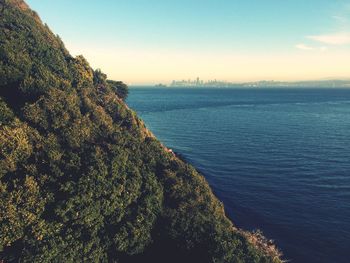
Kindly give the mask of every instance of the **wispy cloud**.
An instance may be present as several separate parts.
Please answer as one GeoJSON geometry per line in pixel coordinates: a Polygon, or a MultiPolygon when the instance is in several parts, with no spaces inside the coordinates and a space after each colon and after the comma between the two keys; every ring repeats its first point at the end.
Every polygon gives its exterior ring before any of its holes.
{"type": "Polygon", "coordinates": [[[297,44],[295,47],[300,50],[309,51],[319,51],[324,52],[328,50],[328,48],[324,46],[320,47],[316,47],[308,45],[301,43],[302,44],[297,44]]]}
{"type": "Polygon", "coordinates": [[[295,46],[297,49],[304,50],[314,50],[314,48],[310,46],[303,44],[298,44],[295,46]]]}
{"type": "Polygon", "coordinates": [[[342,32],[340,33],[331,34],[317,35],[307,36],[307,38],[315,41],[330,45],[345,45],[350,44],[350,33],[346,32],[342,32]]]}
{"type": "Polygon", "coordinates": [[[331,17],[333,18],[333,19],[341,23],[346,23],[348,22],[348,18],[344,16],[336,15],[335,15],[331,17]]]}

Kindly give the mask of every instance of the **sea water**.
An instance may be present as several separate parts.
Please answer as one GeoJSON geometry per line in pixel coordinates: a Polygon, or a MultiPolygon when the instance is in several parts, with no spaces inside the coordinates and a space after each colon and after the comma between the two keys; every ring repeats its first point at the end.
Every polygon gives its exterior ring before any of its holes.
{"type": "Polygon", "coordinates": [[[141,88],[131,88],[127,104],[135,110],[161,142],[181,155],[198,169],[207,179],[218,198],[224,203],[227,214],[237,226],[248,230],[261,229],[268,238],[272,238],[291,262],[313,262],[317,263],[350,262],[350,89],[328,89],[272,88],[268,89],[188,88],[141,88]]]}

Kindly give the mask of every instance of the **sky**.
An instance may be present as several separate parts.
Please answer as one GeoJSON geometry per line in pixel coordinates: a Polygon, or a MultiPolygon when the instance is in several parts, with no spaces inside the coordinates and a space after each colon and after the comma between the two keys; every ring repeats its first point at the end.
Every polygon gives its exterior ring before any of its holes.
{"type": "Polygon", "coordinates": [[[282,80],[287,81],[344,78],[350,79],[350,0],[127,0],[26,0],[33,10],[38,12],[43,21],[57,34],[61,37],[72,55],[83,55],[90,63],[93,68],[99,68],[108,75],[108,79],[121,80],[131,85],[163,83],[167,84],[173,80],[194,79],[198,77],[203,80],[219,80],[235,82],[266,80],[282,80]]]}

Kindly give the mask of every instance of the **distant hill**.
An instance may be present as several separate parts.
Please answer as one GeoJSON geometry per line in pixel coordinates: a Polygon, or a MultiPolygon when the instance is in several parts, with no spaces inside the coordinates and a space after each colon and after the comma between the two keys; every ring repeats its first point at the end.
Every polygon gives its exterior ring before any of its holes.
{"type": "Polygon", "coordinates": [[[124,102],[127,95],[127,86],[119,81],[107,81],[107,76],[99,70],[93,70],[83,56],[71,57],[60,38],[52,33],[47,25],[42,24],[39,17],[22,0],[0,0],[0,262],[250,262],[280,262],[278,251],[258,233],[254,235],[237,229],[225,215],[223,206],[213,194],[204,178],[190,165],[182,161],[156,139],[137,116],[124,102]]]}

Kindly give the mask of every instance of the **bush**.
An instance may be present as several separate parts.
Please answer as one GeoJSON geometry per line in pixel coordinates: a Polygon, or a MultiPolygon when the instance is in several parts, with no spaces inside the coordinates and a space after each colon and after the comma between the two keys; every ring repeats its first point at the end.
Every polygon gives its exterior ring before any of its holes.
{"type": "Polygon", "coordinates": [[[0,0],[0,66],[0,261],[10,262],[146,262],[180,261],[185,262],[271,262],[275,261],[261,250],[257,249],[241,232],[237,231],[225,216],[222,204],[216,199],[204,178],[192,167],[168,152],[164,148],[144,126],[143,122],[123,103],[128,93],[127,86],[123,82],[107,81],[107,76],[99,70],[93,71],[82,55],[72,59],[62,43],[21,0],[0,0]]]}

